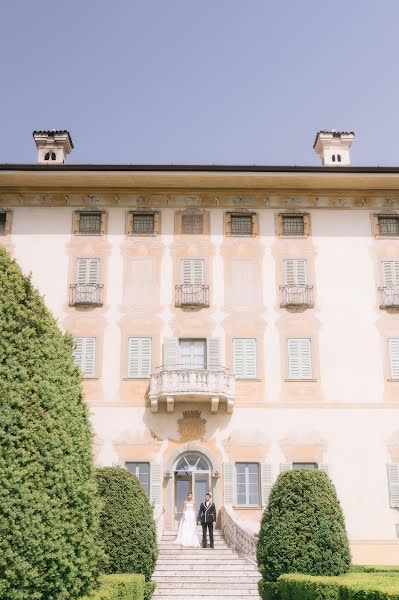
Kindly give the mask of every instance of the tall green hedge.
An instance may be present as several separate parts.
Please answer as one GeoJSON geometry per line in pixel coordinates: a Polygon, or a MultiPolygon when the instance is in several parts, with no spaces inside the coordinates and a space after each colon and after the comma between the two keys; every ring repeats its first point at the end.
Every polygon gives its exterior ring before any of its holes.
{"type": "Polygon", "coordinates": [[[92,456],[92,434],[81,389],[81,376],[73,361],[71,338],[62,334],[40,295],[4,249],[0,247],[0,509],[0,600],[74,599],[91,590],[98,574],[98,504],[92,456]]]}
{"type": "Polygon", "coordinates": [[[302,573],[314,575],[341,575],[349,570],[351,561],[349,547],[342,510],[333,483],[324,471],[300,469],[281,473],[271,491],[268,507],[263,514],[260,531],[257,552],[258,565],[262,576],[259,588],[263,598],[270,599],[279,598],[278,587],[275,582],[282,573],[302,573]]]}
{"type": "Polygon", "coordinates": [[[145,593],[145,580],[143,575],[125,574],[114,574],[112,575],[104,575],[101,577],[99,590],[81,599],[82,600],[146,600],[145,593]]]}
{"type": "Polygon", "coordinates": [[[107,557],[104,569],[106,573],[139,573],[144,575],[147,581],[151,578],[156,562],[158,553],[157,549],[156,530],[152,508],[137,477],[121,467],[104,467],[97,470],[98,491],[102,501],[102,505],[99,534],[107,557]]]}

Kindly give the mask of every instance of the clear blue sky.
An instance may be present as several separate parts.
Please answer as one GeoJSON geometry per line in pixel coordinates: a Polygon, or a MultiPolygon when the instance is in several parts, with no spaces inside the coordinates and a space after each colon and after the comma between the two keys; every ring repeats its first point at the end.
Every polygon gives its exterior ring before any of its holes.
{"type": "Polygon", "coordinates": [[[317,129],[355,130],[357,137],[352,148],[353,165],[399,165],[399,0],[67,0],[2,0],[0,23],[0,103],[1,109],[0,162],[36,162],[36,151],[31,133],[35,129],[69,129],[76,147],[67,162],[83,163],[319,164],[319,159],[311,150],[317,129]]]}

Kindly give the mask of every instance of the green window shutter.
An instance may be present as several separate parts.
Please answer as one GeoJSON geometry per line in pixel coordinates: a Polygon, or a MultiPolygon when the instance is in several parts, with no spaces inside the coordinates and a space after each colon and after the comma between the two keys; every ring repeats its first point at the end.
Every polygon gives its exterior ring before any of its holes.
{"type": "Polygon", "coordinates": [[[283,471],[291,470],[292,468],[292,463],[280,463],[280,472],[285,472],[283,471]]]}
{"type": "Polygon", "coordinates": [[[261,463],[261,488],[262,504],[262,508],[267,506],[270,493],[272,486],[272,471],[270,463],[261,463]]]}
{"type": "Polygon", "coordinates": [[[161,466],[159,463],[151,462],[150,465],[150,502],[156,505],[161,505],[161,466]]]}
{"type": "Polygon", "coordinates": [[[219,338],[213,337],[209,337],[211,338],[207,338],[207,368],[210,369],[218,368],[221,364],[220,353],[220,342],[219,338]]]}
{"type": "Polygon", "coordinates": [[[256,338],[233,338],[233,366],[236,376],[240,378],[256,378],[257,372],[257,359],[256,338]]]}
{"type": "Polygon", "coordinates": [[[382,263],[383,285],[386,286],[394,286],[399,285],[399,261],[393,261],[383,260],[382,263]]]}
{"type": "Polygon", "coordinates": [[[288,285],[305,285],[307,282],[306,259],[285,259],[284,263],[285,265],[285,283],[288,285]]]}
{"type": "Polygon", "coordinates": [[[181,264],[181,280],[182,284],[203,284],[203,279],[204,263],[203,259],[182,259],[181,264]]]}
{"type": "Polygon", "coordinates": [[[100,258],[77,258],[77,284],[99,284],[99,274],[100,258]]]}
{"type": "Polygon", "coordinates": [[[229,462],[223,462],[223,499],[225,505],[233,505],[234,501],[234,467],[233,463],[229,462]]]}
{"type": "Polygon", "coordinates": [[[399,338],[389,338],[389,355],[391,375],[391,379],[399,379],[399,338]]]}
{"type": "Polygon", "coordinates": [[[178,359],[178,338],[172,337],[167,337],[164,339],[163,354],[164,367],[172,369],[177,368],[179,360],[178,359]]]}
{"type": "Polygon", "coordinates": [[[87,377],[93,377],[95,374],[95,366],[96,344],[96,337],[76,337],[74,340],[74,352],[75,362],[80,368],[82,373],[87,377]]]}
{"type": "Polygon", "coordinates": [[[147,337],[139,338],[141,337],[130,337],[128,341],[128,378],[145,378],[150,376],[151,372],[151,338],[147,337]]]}
{"type": "Polygon", "coordinates": [[[311,345],[311,340],[308,338],[291,338],[287,340],[288,360],[288,377],[291,379],[312,379],[311,345]]]}
{"type": "Polygon", "coordinates": [[[387,465],[387,472],[388,476],[389,490],[390,506],[393,508],[399,508],[399,463],[392,463],[387,465]]]}

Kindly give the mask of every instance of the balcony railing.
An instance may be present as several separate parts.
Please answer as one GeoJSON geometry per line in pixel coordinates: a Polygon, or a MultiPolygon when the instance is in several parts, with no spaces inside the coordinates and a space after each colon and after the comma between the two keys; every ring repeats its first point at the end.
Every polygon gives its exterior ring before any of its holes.
{"type": "Polygon", "coordinates": [[[383,308],[399,309],[399,285],[394,285],[390,286],[385,286],[378,289],[381,293],[381,303],[380,307],[383,308]]]}
{"type": "Polygon", "coordinates": [[[188,307],[192,308],[201,307],[209,307],[209,286],[201,284],[184,284],[176,286],[176,299],[175,303],[176,307],[188,307]]]}
{"type": "Polygon", "coordinates": [[[151,410],[157,413],[159,401],[166,400],[167,412],[173,412],[175,402],[191,402],[210,401],[212,412],[217,412],[220,400],[226,402],[228,412],[232,412],[235,398],[235,375],[223,367],[203,368],[177,366],[161,366],[156,373],[151,375],[149,396],[151,404],[151,410]]]}
{"type": "Polygon", "coordinates": [[[313,307],[313,286],[305,285],[284,285],[280,287],[280,307],[304,308],[308,308],[313,307]]]}
{"type": "Polygon", "coordinates": [[[84,306],[88,307],[93,306],[102,306],[103,303],[102,294],[103,285],[97,284],[72,284],[70,287],[70,306],[84,306]]]}

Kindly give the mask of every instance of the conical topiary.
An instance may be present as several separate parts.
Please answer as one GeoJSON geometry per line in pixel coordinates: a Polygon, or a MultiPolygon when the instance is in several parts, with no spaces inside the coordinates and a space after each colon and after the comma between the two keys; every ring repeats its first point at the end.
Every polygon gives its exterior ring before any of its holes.
{"type": "Polygon", "coordinates": [[[73,361],[71,338],[62,334],[40,295],[4,249],[0,247],[0,505],[0,600],[77,599],[92,589],[98,575],[98,504],[92,454],[92,434],[81,389],[81,376],[73,361]]]}
{"type": "Polygon", "coordinates": [[[275,582],[282,573],[301,573],[315,575],[341,575],[349,570],[351,560],[348,540],[342,510],[333,483],[324,471],[299,469],[281,473],[271,491],[268,506],[263,515],[259,537],[257,552],[258,565],[262,576],[259,588],[263,598],[269,599],[279,597],[275,582]]]}
{"type": "Polygon", "coordinates": [[[157,547],[156,530],[152,507],[137,477],[122,467],[102,467],[97,470],[98,492],[102,501],[99,534],[103,544],[106,557],[105,573],[135,573],[145,575],[146,581],[150,580],[155,567],[158,553],[157,547]]]}

